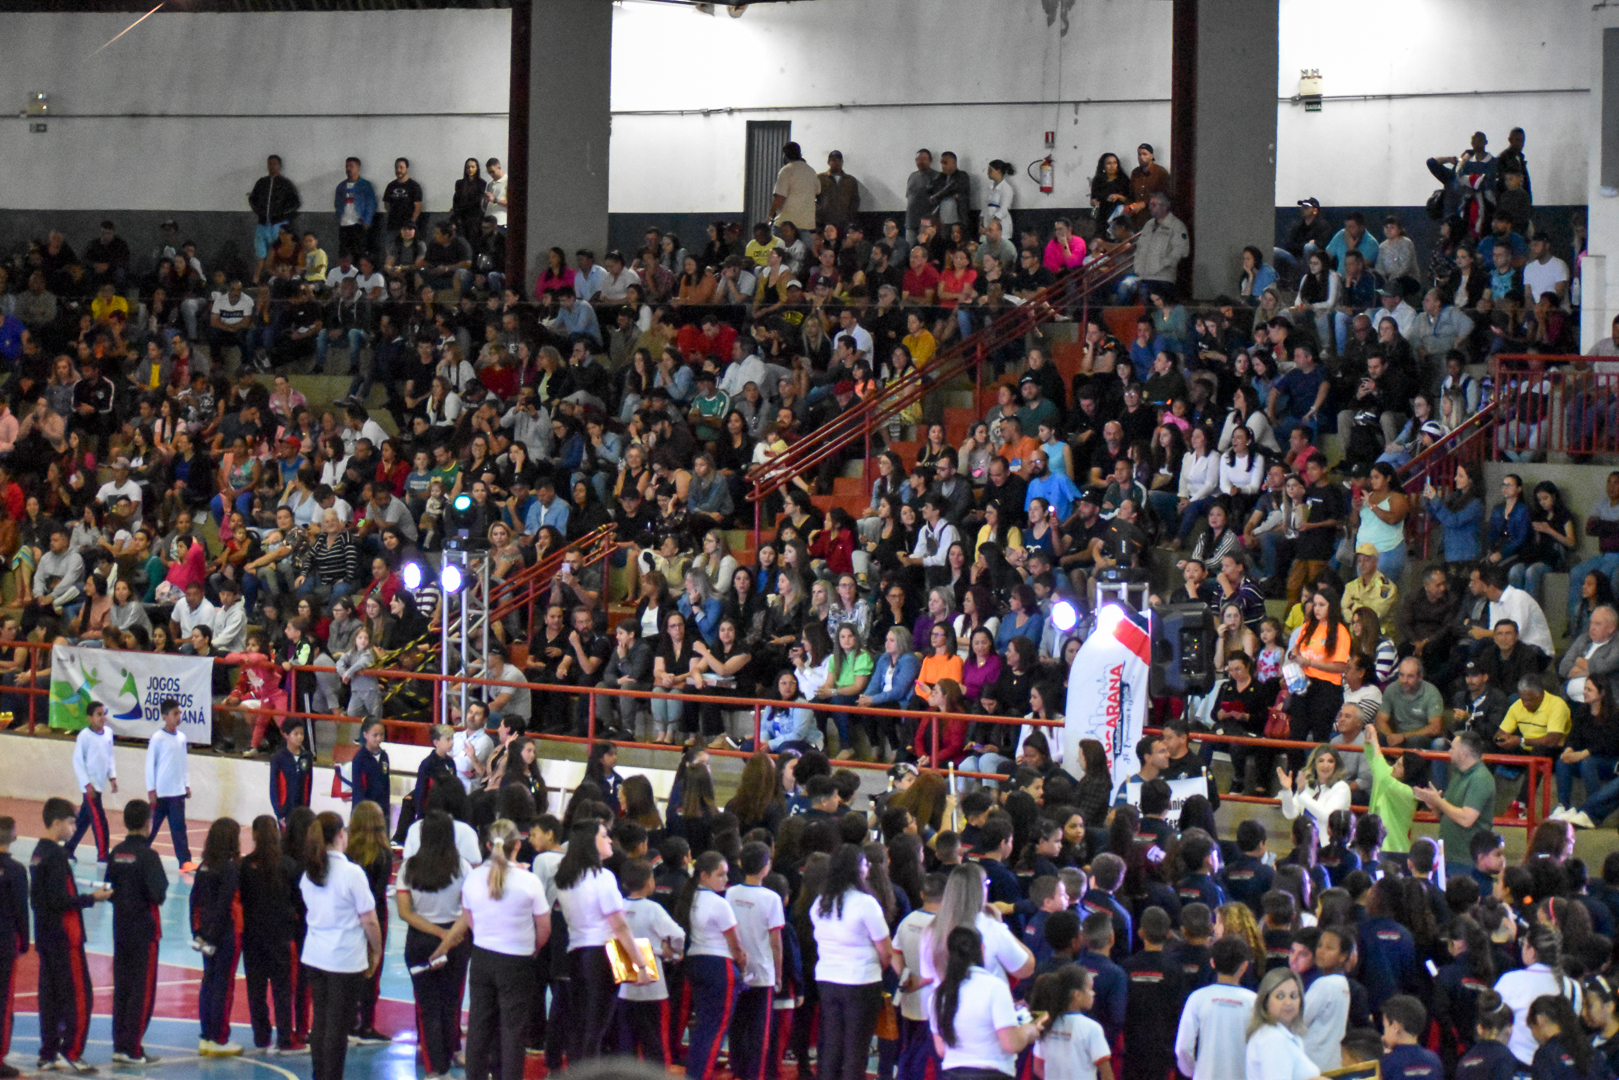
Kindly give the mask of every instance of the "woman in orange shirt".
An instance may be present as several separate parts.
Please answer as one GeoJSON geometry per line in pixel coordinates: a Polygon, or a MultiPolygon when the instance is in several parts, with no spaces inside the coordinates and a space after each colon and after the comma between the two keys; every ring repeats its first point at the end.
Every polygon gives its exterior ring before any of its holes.
{"type": "MultiPolygon", "coordinates": [[[[1290,737],[1295,740],[1322,743],[1329,741],[1343,699],[1342,680],[1354,638],[1342,620],[1336,590],[1322,586],[1312,598],[1303,623],[1286,658],[1300,665],[1307,680],[1305,692],[1295,696],[1289,707],[1291,720],[1290,737]]],[[[1288,751],[1296,772],[1303,760],[1304,750],[1288,751]]]]}
{"type": "Polygon", "coordinates": [[[963,660],[959,654],[956,636],[947,619],[933,625],[929,633],[929,649],[922,659],[920,670],[914,689],[915,693],[911,703],[911,708],[925,708],[935,684],[944,679],[954,680],[958,685],[962,682],[963,660]]]}

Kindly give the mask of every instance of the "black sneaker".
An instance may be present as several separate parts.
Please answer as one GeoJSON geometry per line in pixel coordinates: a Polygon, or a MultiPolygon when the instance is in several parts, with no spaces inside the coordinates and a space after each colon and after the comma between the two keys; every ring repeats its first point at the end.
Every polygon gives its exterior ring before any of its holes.
{"type": "Polygon", "coordinates": [[[391,1043],[391,1038],[372,1027],[355,1032],[351,1037],[361,1045],[381,1045],[391,1043]]]}

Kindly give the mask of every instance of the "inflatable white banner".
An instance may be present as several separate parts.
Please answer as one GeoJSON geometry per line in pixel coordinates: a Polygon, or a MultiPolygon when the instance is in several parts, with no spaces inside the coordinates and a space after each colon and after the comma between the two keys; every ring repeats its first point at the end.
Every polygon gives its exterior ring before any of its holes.
{"type": "Polygon", "coordinates": [[[190,743],[206,745],[212,740],[212,658],[123,651],[57,645],[52,650],[49,725],[57,730],[76,731],[86,725],[89,702],[96,701],[106,705],[109,725],[118,737],[147,738],[162,727],[161,702],[173,698],[181,708],[181,728],[190,743]]]}
{"type": "Polygon", "coordinates": [[[1095,739],[1103,746],[1114,791],[1139,768],[1135,746],[1141,737],[1146,719],[1151,659],[1151,641],[1144,617],[1112,602],[1098,609],[1095,631],[1087,638],[1075,658],[1070,673],[1062,742],[1064,758],[1073,770],[1084,763],[1078,747],[1083,739],[1095,739]]]}

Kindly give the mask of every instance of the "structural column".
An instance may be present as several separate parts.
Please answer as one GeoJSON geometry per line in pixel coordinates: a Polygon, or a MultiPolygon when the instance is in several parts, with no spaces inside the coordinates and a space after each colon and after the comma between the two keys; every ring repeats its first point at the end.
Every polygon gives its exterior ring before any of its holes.
{"type": "Polygon", "coordinates": [[[558,246],[568,253],[570,264],[577,248],[589,248],[601,256],[608,238],[608,202],[612,4],[598,0],[516,0],[526,9],[513,15],[514,44],[511,125],[512,187],[522,186],[522,207],[513,202],[509,228],[521,232],[527,270],[521,281],[525,296],[548,248],[558,246]],[[527,30],[527,65],[517,54],[520,30],[527,30]],[[527,102],[518,102],[520,78],[528,93],[527,102]]]}
{"type": "Polygon", "coordinates": [[[1192,251],[1189,270],[1183,268],[1182,284],[1196,297],[1209,298],[1228,290],[1240,269],[1242,248],[1251,244],[1269,252],[1275,237],[1275,177],[1278,77],[1278,0],[1174,0],[1171,129],[1171,168],[1175,188],[1174,211],[1189,227],[1192,251]]]}

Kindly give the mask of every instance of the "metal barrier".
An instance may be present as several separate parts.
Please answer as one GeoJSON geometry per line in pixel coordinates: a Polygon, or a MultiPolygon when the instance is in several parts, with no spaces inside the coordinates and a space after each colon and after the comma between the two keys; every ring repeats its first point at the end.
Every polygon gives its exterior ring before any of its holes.
{"type": "Polygon", "coordinates": [[[1497,357],[1492,364],[1495,394],[1501,405],[1494,448],[1497,455],[1563,453],[1581,460],[1597,453],[1619,454],[1619,418],[1614,406],[1619,397],[1619,360],[1565,355],[1513,355],[1497,357]]]}
{"type": "MultiPolygon", "coordinates": [[[[545,742],[587,745],[597,740],[597,701],[603,697],[666,700],[718,705],[726,712],[752,712],[754,746],[762,747],[763,710],[782,703],[774,699],[684,692],[572,686],[483,678],[464,678],[428,672],[378,669],[369,672],[380,679],[431,682],[436,704],[439,685],[447,683],[588,696],[585,736],[539,733],[529,736],[545,742]]],[[[934,721],[931,737],[931,758],[937,762],[942,724],[950,722],[1061,728],[1065,721],[840,705],[817,701],[797,701],[792,706],[821,714],[882,717],[893,721],[934,721]]],[[[1493,822],[1500,827],[1524,827],[1531,833],[1549,811],[1553,783],[1551,758],[1487,753],[1483,760],[1489,764],[1525,768],[1529,773],[1527,814],[1523,819],[1498,817],[1493,822]]],[[[1192,740],[1220,745],[1242,745],[1282,750],[1315,748],[1318,743],[1236,736],[1202,731],[1193,733],[1192,740]]],[[[232,711],[248,715],[266,714],[332,723],[355,723],[357,718],[342,714],[315,713],[290,709],[232,706],[232,711]]],[[[434,721],[415,721],[386,716],[382,720],[391,737],[399,732],[424,732],[434,721]]],[[[676,753],[684,752],[680,745],[614,740],[621,747],[676,753]]],[[[1263,805],[1279,805],[1280,799],[1222,793],[1221,800],[1263,805]]],[[[857,770],[886,770],[887,764],[846,759],[836,765],[857,770]]],[[[285,665],[290,678],[299,672],[334,673],[335,668],[309,665],[285,665]]],[[[1003,774],[950,770],[957,776],[975,779],[997,779],[1003,774]]],[[[713,748],[707,752],[714,756],[746,758],[751,752],[713,748]]],[[[1440,760],[1448,758],[1443,752],[1416,751],[1426,758],[1440,760]]],[[[23,642],[35,655],[49,644],[23,642]]],[[[48,688],[16,689],[31,695],[48,694],[48,688]]],[[[1365,752],[1361,746],[1339,746],[1346,752],[1365,752]]],[[[1433,814],[1419,813],[1415,820],[1432,822],[1433,814]]],[[[31,696],[29,733],[34,730],[31,696]]],[[[931,765],[927,771],[946,772],[931,765]]]]}

